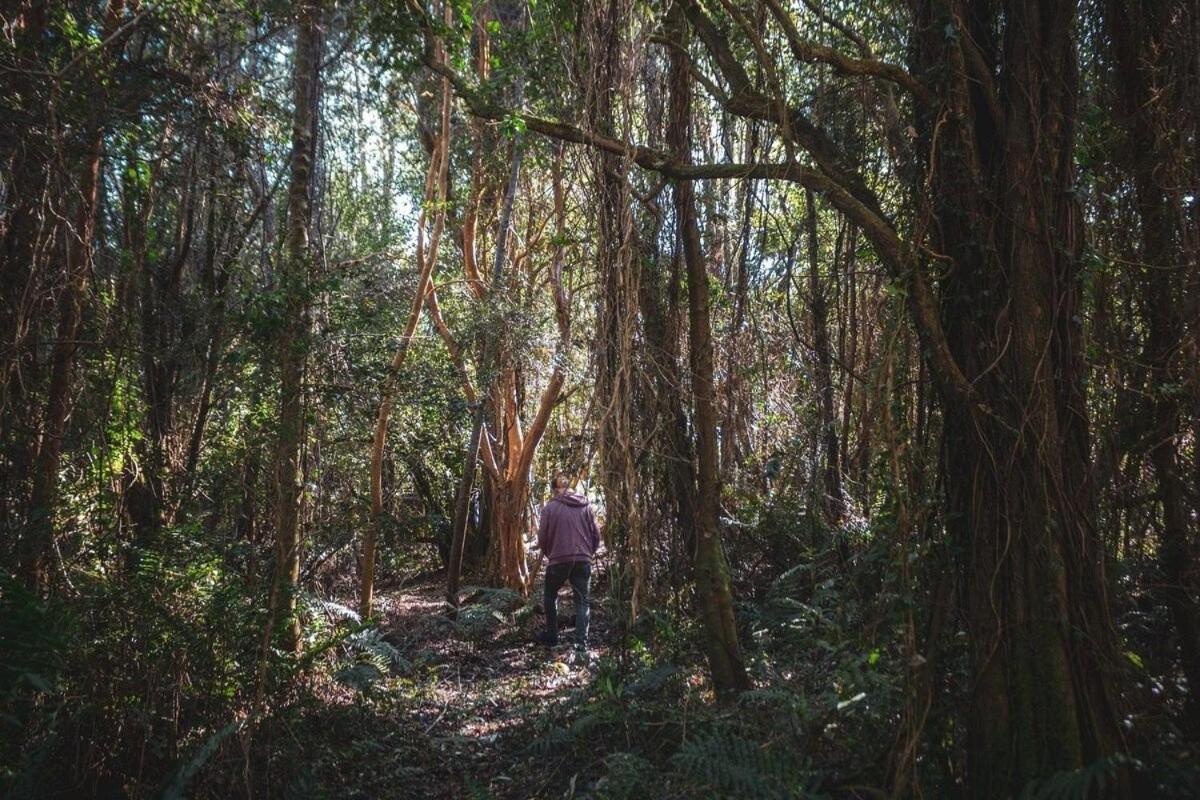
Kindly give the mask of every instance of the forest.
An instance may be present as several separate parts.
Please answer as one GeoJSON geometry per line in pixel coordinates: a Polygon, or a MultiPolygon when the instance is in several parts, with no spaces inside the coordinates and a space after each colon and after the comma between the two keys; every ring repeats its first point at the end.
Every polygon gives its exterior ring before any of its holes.
{"type": "Polygon", "coordinates": [[[5,0],[0,11],[0,796],[8,798],[1080,798],[1200,798],[1200,0],[5,0]],[[575,524],[585,545],[564,557],[575,524]]]}

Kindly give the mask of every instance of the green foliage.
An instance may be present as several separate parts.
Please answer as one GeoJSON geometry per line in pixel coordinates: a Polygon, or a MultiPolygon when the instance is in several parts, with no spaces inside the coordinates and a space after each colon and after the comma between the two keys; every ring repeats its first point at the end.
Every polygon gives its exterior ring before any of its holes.
{"type": "Polygon", "coordinates": [[[671,763],[686,792],[717,798],[755,797],[760,798],[800,798],[817,796],[810,789],[811,778],[806,769],[804,758],[788,748],[766,745],[728,732],[717,732],[687,742],[671,757],[671,763]]]}
{"type": "Polygon", "coordinates": [[[208,761],[215,755],[224,740],[241,729],[243,725],[240,720],[230,723],[208,737],[189,760],[177,771],[161,794],[162,800],[183,800],[186,796],[187,786],[208,761]]]}
{"type": "Polygon", "coordinates": [[[42,602],[23,585],[4,576],[0,577],[0,678],[0,789],[13,784],[20,776],[18,769],[23,747],[23,735],[38,712],[46,717],[48,726],[53,727],[63,688],[62,678],[70,648],[70,625],[61,612],[42,602]]]}
{"type": "Polygon", "coordinates": [[[1021,800],[1086,800],[1093,797],[1102,797],[1113,784],[1120,772],[1138,768],[1137,762],[1121,754],[1117,754],[1096,761],[1076,770],[1058,772],[1040,781],[1035,781],[1024,788],[1020,796],[1021,800]]]}
{"type": "Polygon", "coordinates": [[[379,681],[392,674],[409,670],[412,666],[401,654],[397,648],[385,639],[382,631],[375,627],[357,631],[345,640],[348,653],[348,661],[333,673],[334,679],[360,692],[369,690],[379,681]]]}
{"type": "Polygon", "coordinates": [[[529,620],[532,608],[532,601],[527,601],[518,593],[506,588],[470,586],[464,588],[468,599],[460,607],[453,625],[456,632],[468,641],[479,641],[493,638],[513,628],[517,623],[518,613],[522,620],[529,620]]]}
{"type": "Polygon", "coordinates": [[[97,743],[90,757],[98,768],[118,775],[139,762],[154,767],[148,774],[164,775],[182,751],[228,724],[235,704],[253,684],[254,667],[263,617],[255,596],[247,596],[242,576],[189,525],[164,530],[160,548],[127,551],[124,559],[126,568],[78,574],[72,618],[51,618],[17,592],[4,591],[2,600],[13,613],[4,615],[4,636],[16,645],[10,652],[27,655],[11,663],[19,675],[45,675],[37,680],[56,709],[55,714],[7,721],[5,740],[16,770],[4,778],[15,791],[34,782],[50,781],[51,787],[80,778],[69,769],[60,769],[51,777],[41,773],[44,764],[71,758],[81,735],[97,743]]]}
{"type": "Polygon", "coordinates": [[[655,765],[635,752],[615,752],[605,758],[605,774],[597,781],[596,792],[597,800],[636,800],[646,796],[647,787],[653,785],[658,776],[655,765]]]}
{"type": "MultiPolygon", "coordinates": [[[[631,4],[616,54],[622,86],[594,86],[597,5],[544,0],[516,5],[451,0],[449,21],[422,18],[409,3],[325,4],[310,244],[302,275],[284,268],[295,3],[170,0],[123,9],[117,37],[104,38],[104,3],[22,4],[0,38],[0,180],[5,340],[0,374],[0,640],[0,794],[227,796],[243,793],[320,796],[346,784],[378,797],[478,752],[531,752],[550,762],[552,789],[600,797],[795,797],[887,786],[887,749],[931,663],[930,707],[915,764],[927,797],[962,792],[965,710],[973,682],[964,587],[949,585],[968,556],[950,536],[938,456],[944,407],[907,316],[908,282],[887,276],[869,239],[822,198],[813,243],[801,226],[805,196],[799,183],[739,178],[696,181],[719,387],[722,535],[732,570],[739,633],[755,687],[724,708],[713,705],[669,468],[692,466],[670,437],[695,438],[684,284],[668,282],[677,248],[668,180],[617,158],[637,276],[635,306],[616,316],[632,417],[590,391],[612,330],[600,330],[614,272],[598,249],[595,179],[617,162],[531,134],[519,112],[482,122],[453,102],[446,200],[422,200],[443,83],[425,64],[425,24],[438,32],[450,63],[483,100],[509,106],[517,79],[526,87],[521,111],[661,148],[669,109],[662,3],[631,4]],[[476,588],[455,619],[428,613],[438,646],[409,650],[407,631],[390,631],[386,591],[444,563],[469,418],[459,370],[424,317],[397,372],[389,366],[416,289],[415,226],[420,213],[446,212],[435,284],[441,309],[476,389],[507,370],[523,431],[546,375],[561,366],[569,377],[532,471],[567,464],[605,473],[614,439],[598,422],[609,418],[632,443],[639,509],[612,511],[645,524],[649,589],[634,625],[616,625],[631,570],[610,553],[598,629],[608,651],[588,668],[556,662],[512,680],[517,699],[467,691],[498,747],[462,755],[473,734],[441,732],[437,713],[461,699],[444,668],[475,669],[495,648],[515,672],[535,603],[507,590],[476,588]],[[49,393],[80,210],[84,160],[94,134],[104,142],[87,274],[53,509],[52,567],[44,596],[16,582],[32,471],[45,443],[49,393]],[[305,356],[301,654],[263,648],[276,500],[274,458],[280,346],[305,356]],[[379,563],[383,628],[353,612],[368,510],[368,448],[384,382],[396,388],[385,458],[379,563]],[[820,516],[823,429],[812,332],[817,288],[826,294],[848,518],[831,524],[820,516]],[[476,211],[476,250],[486,274],[513,139],[527,146],[508,279],[480,300],[461,281],[466,210],[476,211]],[[573,339],[561,349],[546,277],[561,259],[573,339]],[[937,591],[946,586],[939,641],[926,641],[937,591]],[[564,181],[565,227],[554,217],[551,167],[564,181]],[[301,301],[312,328],[281,344],[301,301]],[[613,126],[589,117],[600,97],[612,98],[613,126]],[[479,372],[485,344],[504,355],[490,376],[479,372]],[[658,396],[668,374],[680,397],[658,396]],[[487,76],[475,68],[487,35],[487,76]],[[648,326],[657,302],[663,330],[648,326]]],[[[1170,441],[1183,473],[1195,460],[1193,387],[1177,364],[1152,366],[1156,304],[1145,289],[1181,284],[1183,272],[1147,263],[1144,205],[1103,15],[1082,6],[1077,42],[1083,75],[1074,150],[1077,178],[1060,196],[1082,206],[1078,307],[1069,313],[1086,353],[1086,407],[1096,460],[1099,534],[1116,577],[1112,594],[1137,760],[1106,759],[1028,786],[1029,799],[1096,796],[1126,769],[1161,797],[1200,797],[1191,744],[1178,722],[1187,694],[1172,617],[1161,601],[1164,503],[1152,449],[1170,441]],[[1148,423],[1158,405],[1175,407],[1179,430],[1165,437],[1148,423]]],[[[761,48],[732,23],[731,4],[705,3],[736,61],[813,122],[841,170],[857,171],[898,235],[937,236],[938,198],[926,209],[919,181],[957,166],[953,146],[933,173],[923,168],[930,132],[902,85],[881,115],[882,95],[818,62],[761,70],[760,55],[787,50],[782,30],[766,15],[761,48]]],[[[909,4],[838,2],[828,25],[795,5],[799,35],[843,53],[910,65],[916,34],[909,4]]],[[[697,162],[814,165],[770,124],[730,114],[699,84],[691,96],[697,162]]],[[[1179,80],[1169,36],[1159,48],[1161,121],[1148,127],[1178,150],[1154,173],[1172,211],[1192,208],[1194,119],[1169,105],[1179,80]]],[[[938,304],[953,303],[964,275],[926,242],[903,242],[929,267],[938,304]]],[[[706,45],[694,39],[686,51],[696,74],[726,84],[706,45]]],[[[1169,244],[1196,241],[1187,214],[1171,214],[1169,244]]],[[[487,485],[469,545],[489,547],[487,485]]],[[[466,778],[474,795],[520,794],[524,787],[466,778]]],[[[940,18],[925,33],[952,47],[961,31],[940,18]]],[[[982,342],[979,389],[999,374],[982,342]]],[[[917,78],[937,87],[948,77],[941,64],[917,78]]]]}

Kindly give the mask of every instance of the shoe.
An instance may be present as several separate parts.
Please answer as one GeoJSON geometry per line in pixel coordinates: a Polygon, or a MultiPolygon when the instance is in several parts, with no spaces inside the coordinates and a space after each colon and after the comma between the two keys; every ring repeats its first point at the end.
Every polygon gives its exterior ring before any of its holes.
{"type": "Polygon", "coordinates": [[[558,643],[557,637],[553,637],[548,633],[543,631],[535,635],[534,639],[535,643],[548,647],[555,647],[558,643]]]}

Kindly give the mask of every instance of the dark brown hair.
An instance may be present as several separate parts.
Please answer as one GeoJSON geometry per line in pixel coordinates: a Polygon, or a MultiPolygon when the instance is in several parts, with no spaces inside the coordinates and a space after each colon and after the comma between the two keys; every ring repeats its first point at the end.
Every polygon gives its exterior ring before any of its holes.
{"type": "Polygon", "coordinates": [[[566,473],[560,472],[555,472],[551,480],[550,487],[553,490],[561,487],[566,488],[569,484],[570,478],[566,473]]]}

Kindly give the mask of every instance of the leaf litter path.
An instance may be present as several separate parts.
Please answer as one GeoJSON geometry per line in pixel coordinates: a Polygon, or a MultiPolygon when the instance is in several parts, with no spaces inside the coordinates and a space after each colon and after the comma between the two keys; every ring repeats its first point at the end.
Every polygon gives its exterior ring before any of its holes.
{"type": "MultiPolygon", "coordinates": [[[[602,602],[592,591],[592,651],[585,656],[565,647],[550,649],[532,643],[532,635],[544,625],[544,617],[511,593],[483,589],[467,596],[456,622],[446,617],[442,585],[429,583],[385,593],[380,597],[386,639],[397,648],[403,660],[398,676],[388,679],[367,698],[387,732],[365,746],[375,757],[361,760],[357,776],[344,773],[346,796],[412,798],[470,797],[521,798],[561,794],[550,786],[556,771],[537,740],[547,732],[549,718],[570,720],[571,710],[593,678],[596,662],[605,653],[602,602]]],[[[564,595],[559,599],[560,623],[574,613],[573,600],[564,595]]]]}

